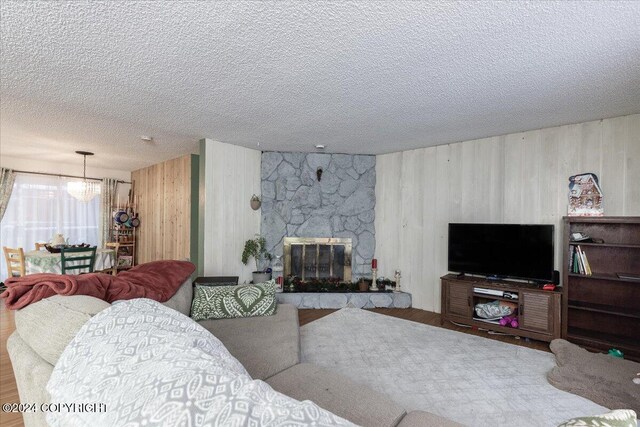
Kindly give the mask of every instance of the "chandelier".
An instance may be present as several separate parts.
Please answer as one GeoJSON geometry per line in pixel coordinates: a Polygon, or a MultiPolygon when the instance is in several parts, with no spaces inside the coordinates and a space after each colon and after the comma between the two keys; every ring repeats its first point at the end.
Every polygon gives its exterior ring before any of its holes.
{"type": "Polygon", "coordinates": [[[83,202],[88,202],[101,192],[100,182],[88,181],[86,177],[86,157],[94,154],[95,153],[84,151],[76,151],[77,154],[83,155],[84,162],[83,177],[83,181],[73,181],[67,183],[67,192],[76,199],[83,202]]]}

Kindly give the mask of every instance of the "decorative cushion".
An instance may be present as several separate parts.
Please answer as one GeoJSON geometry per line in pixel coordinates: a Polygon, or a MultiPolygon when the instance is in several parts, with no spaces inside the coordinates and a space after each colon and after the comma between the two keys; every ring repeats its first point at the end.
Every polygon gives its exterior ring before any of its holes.
{"type": "Polygon", "coordinates": [[[275,280],[266,282],[254,285],[220,286],[196,286],[194,296],[191,313],[191,317],[195,320],[235,318],[273,315],[277,309],[275,280]]]}
{"type": "Polygon", "coordinates": [[[591,416],[580,417],[571,419],[559,425],[558,427],[569,427],[573,426],[590,427],[636,427],[637,423],[636,418],[636,413],[632,410],[623,409],[619,410],[614,410],[606,414],[591,416]]]}

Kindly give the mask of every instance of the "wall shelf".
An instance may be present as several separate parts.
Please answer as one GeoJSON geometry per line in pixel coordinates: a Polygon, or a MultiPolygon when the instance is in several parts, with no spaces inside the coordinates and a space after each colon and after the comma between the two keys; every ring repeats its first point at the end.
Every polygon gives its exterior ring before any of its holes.
{"type": "MultiPolygon", "coordinates": [[[[118,270],[126,270],[136,265],[137,258],[136,257],[136,232],[137,228],[119,224],[114,219],[110,228],[110,235],[109,239],[110,243],[118,243],[118,250],[116,254],[116,264],[118,270]]],[[[112,207],[112,217],[115,212],[122,209],[118,207],[112,207]]],[[[131,210],[136,211],[135,206],[131,205],[131,210]]]]}

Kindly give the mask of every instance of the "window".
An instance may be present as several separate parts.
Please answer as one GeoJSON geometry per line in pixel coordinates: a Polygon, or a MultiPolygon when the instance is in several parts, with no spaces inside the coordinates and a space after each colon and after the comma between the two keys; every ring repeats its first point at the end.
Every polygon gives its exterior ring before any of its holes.
{"type": "MultiPolygon", "coordinates": [[[[88,203],[78,201],[66,192],[67,184],[71,179],[38,175],[18,174],[15,181],[13,190],[4,216],[0,224],[0,237],[1,245],[15,248],[22,247],[26,253],[35,249],[35,242],[49,242],[55,233],[62,233],[68,240],[70,244],[87,243],[95,246],[99,243],[100,227],[100,197],[96,197],[88,203]]],[[[3,279],[7,277],[7,271],[4,256],[1,256],[0,275],[3,279]]]]}

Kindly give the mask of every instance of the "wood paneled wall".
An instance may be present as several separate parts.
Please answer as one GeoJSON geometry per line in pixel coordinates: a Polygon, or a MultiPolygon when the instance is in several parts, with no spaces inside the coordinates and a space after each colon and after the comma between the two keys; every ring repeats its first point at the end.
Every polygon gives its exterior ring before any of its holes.
{"type": "Polygon", "coordinates": [[[379,274],[390,277],[395,269],[402,269],[402,287],[413,294],[413,307],[440,312],[440,276],[447,272],[447,227],[449,222],[546,223],[555,224],[556,270],[561,265],[561,217],[567,213],[568,177],[577,173],[594,172],[599,178],[604,195],[605,215],[640,215],[640,114],[622,117],[538,130],[377,156],[376,166],[376,256],[379,260],[379,274]]]}
{"type": "Polygon", "coordinates": [[[138,230],[137,243],[137,262],[141,263],[164,259],[179,259],[190,258],[191,230],[191,205],[192,161],[197,162],[197,156],[188,155],[174,159],[132,172],[131,177],[133,184],[134,194],[137,198],[137,208],[140,216],[141,224],[138,230]]]}
{"type": "Polygon", "coordinates": [[[252,262],[246,266],[241,263],[241,257],[245,241],[260,232],[260,210],[253,212],[249,203],[251,196],[260,194],[260,185],[261,151],[205,139],[200,141],[200,217],[199,235],[202,240],[199,250],[200,259],[198,263],[200,275],[239,275],[241,283],[251,281],[252,262]]]}

